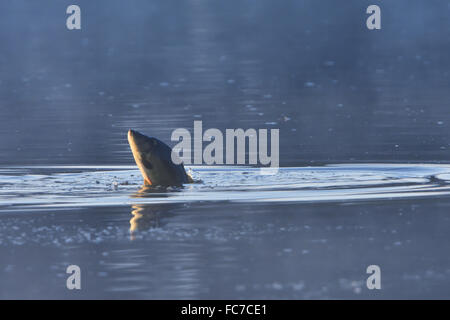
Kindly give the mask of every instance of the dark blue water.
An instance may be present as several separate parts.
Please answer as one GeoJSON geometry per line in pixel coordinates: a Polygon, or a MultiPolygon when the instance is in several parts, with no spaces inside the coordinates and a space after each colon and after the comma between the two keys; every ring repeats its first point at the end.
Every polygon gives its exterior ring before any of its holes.
{"type": "Polygon", "coordinates": [[[450,270],[448,238],[450,121],[448,110],[450,73],[450,7],[447,1],[377,1],[382,10],[382,30],[370,32],[365,26],[367,1],[294,1],[252,0],[210,1],[202,0],[162,1],[77,1],[82,11],[82,31],[68,31],[65,26],[67,2],[17,0],[0,2],[0,298],[449,298],[450,270]],[[170,135],[175,128],[192,128],[194,120],[203,120],[203,128],[280,128],[280,163],[283,169],[274,176],[260,176],[254,168],[192,168],[193,175],[204,182],[179,189],[140,193],[141,179],[126,141],[126,131],[132,128],[170,143],[170,135]],[[82,269],[82,290],[70,292],[66,287],[66,267],[74,263],[82,269]],[[366,289],[366,268],[373,263],[382,269],[382,290],[366,289]]]}

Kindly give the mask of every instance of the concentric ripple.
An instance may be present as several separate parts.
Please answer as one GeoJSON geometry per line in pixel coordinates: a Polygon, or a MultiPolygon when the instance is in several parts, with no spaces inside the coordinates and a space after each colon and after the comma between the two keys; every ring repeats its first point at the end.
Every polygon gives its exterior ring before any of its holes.
{"type": "Polygon", "coordinates": [[[341,164],[318,167],[301,167],[281,168],[275,172],[264,172],[257,168],[241,167],[193,167],[188,169],[197,182],[180,188],[142,188],[142,179],[138,170],[131,166],[80,166],[12,167],[0,168],[0,210],[35,209],[49,207],[98,206],[107,205],[127,205],[153,203],[177,203],[202,201],[267,202],[302,202],[371,200],[395,198],[445,196],[450,194],[450,165],[370,164],[359,165],[351,164],[341,164]]]}

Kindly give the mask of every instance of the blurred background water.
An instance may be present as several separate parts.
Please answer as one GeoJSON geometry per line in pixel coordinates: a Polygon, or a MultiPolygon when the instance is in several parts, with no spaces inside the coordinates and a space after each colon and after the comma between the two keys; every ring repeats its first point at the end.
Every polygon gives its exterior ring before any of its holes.
{"type": "Polygon", "coordinates": [[[450,78],[449,69],[450,10],[448,1],[437,1],[432,4],[422,1],[378,1],[382,9],[382,31],[370,31],[365,27],[367,1],[257,1],[253,0],[209,1],[204,0],[168,1],[135,1],[126,4],[120,1],[77,1],[82,10],[82,31],[70,31],[65,28],[66,10],[71,1],[19,1],[0,3],[0,66],[1,132],[0,159],[3,164],[57,164],[130,163],[132,158],[127,149],[125,131],[131,127],[169,142],[172,129],[180,127],[192,128],[193,120],[203,120],[204,128],[277,127],[281,130],[280,162],[285,166],[314,161],[446,161],[449,157],[448,103],[450,78]]]}
{"type": "MultiPolygon", "coordinates": [[[[169,143],[171,132],[178,127],[191,128],[194,120],[202,120],[204,128],[280,128],[280,165],[286,167],[335,163],[379,162],[414,163],[448,163],[450,148],[448,101],[450,97],[450,1],[362,1],[302,0],[290,1],[256,0],[77,1],[19,0],[0,2],[0,150],[2,205],[15,198],[30,199],[26,189],[7,194],[19,183],[10,181],[11,174],[26,182],[33,176],[61,173],[61,169],[31,171],[7,168],[31,166],[130,165],[134,163],[125,138],[130,127],[169,143]],[[365,25],[367,6],[377,3],[382,9],[382,30],[370,32],[365,25]],[[82,12],[82,31],[66,30],[66,7],[78,3],[82,12]]],[[[366,201],[342,199],[333,203],[236,203],[228,201],[143,205],[144,216],[161,215],[161,224],[150,223],[144,236],[130,241],[129,222],[135,209],[130,204],[98,207],[87,206],[13,210],[5,207],[0,214],[0,297],[51,298],[92,297],[151,298],[244,298],[449,297],[450,267],[448,253],[448,197],[443,193],[436,198],[366,201]],[[75,293],[65,289],[65,266],[76,263],[86,270],[85,289],[75,293]],[[366,266],[373,263],[382,266],[384,290],[375,293],[364,288],[366,266]],[[96,233],[108,232],[107,241],[95,242],[96,233]],[[35,236],[48,233],[48,239],[35,236]]],[[[95,178],[84,186],[87,193],[94,191],[95,178]]],[[[129,192],[140,187],[136,176],[129,192]]],[[[421,172],[416,172],[416,178],[429,179],[421,172]]],[[[50,201],[53,192],[42,192],[50,201]]]]}

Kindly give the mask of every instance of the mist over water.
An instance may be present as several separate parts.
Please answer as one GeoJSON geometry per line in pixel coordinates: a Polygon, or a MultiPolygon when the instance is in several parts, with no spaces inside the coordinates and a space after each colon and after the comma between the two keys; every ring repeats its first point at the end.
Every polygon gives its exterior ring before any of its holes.
{"type": "Polygon", "coordinates": [[[382,30],[370,31],[365,27],[367,1],[298,0],[294,1],[255,0],[111,1],[76,0],[82,11],[82,30],[69,32],[66,27],[66,8],[72,1],[1,1],[0,7],[0,298],[437,298],[449,298],[450,262],[448,258],[450,122],[448,109],[450,78],[450,6],[448,1],[377,1],[382,11],[382,30]],[[193,167],[193,176],[203,181],[180,189],[139,192],[142,182],[125,137],[130,128],[174,145],[169,136],[177,127],[192,130],[194,120],[202,120],[204,128],[280,129],[280,174],[261,177],[253,167],[193,167]],[[369,264],[381,265],[383,289],[374,293],[365,287],[366,269],[369,264]],[[66,266],[79,264],[84,275],[82,291],[66,290],[66,266]]]}

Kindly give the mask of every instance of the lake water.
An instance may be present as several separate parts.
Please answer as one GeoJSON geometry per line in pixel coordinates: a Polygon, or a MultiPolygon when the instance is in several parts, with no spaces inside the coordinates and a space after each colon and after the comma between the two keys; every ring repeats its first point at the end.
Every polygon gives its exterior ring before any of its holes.
{"type": "Polygon", "coordinates": [[[190,172],[197,182],[181,188],[142,188],[139,170],[128,166],[5,167],[0,169],[0,248],[2,255],[2,297],[49,298],[264,298],[408,297],[413,298],[446,295],[450,279],[446,240],[450,220],[447,214],[450,202],[450,165],[367,164],[363,165],[334,165],[319,167],[282,168],[274,175],[261,175],[260,169],[240,167],[191,167],[190,172]],[[375,294],[366,289],[365,268],[373,263],[383,267],[383,291],[375,294]],[[65,289],[65,268],[72,264],[79,265],[83,271],[83,288],[78,294],[65,289]]]}
{"type": "Polygon", "coordinates": [[[367,2],[355,0],[338,3],[332,0],[276,1],[233,0],[137,1],[132,3],[78,0],[82,13],[82,31],[68,31],[65,26],[67,2],[17,0],[0,2],[0,298],[307,298],[450,298],[450,195],[450,121],[448,109],[450,78],[450,7],[446,1],[379,1],[382,9],[382,30],[370,32],[365,26],[367,2]],[[280,170],[274,175],[261,174],[260,169],[243,166],[190,166],[196,183],[169,189],[142,189],[142,179],[133,161],[125,135],[130,128],[155,137],[173,146],[169,136],[177,127],[192,130],[194,120],[202,120],[204,128],[280,129],[280,170]],[[66,267],[73,264],[82,269],[82,291],[66,289],[66,267]],[[379,264],[382,274],[382,290],[368,290],[366,267],[379,264]]]}

